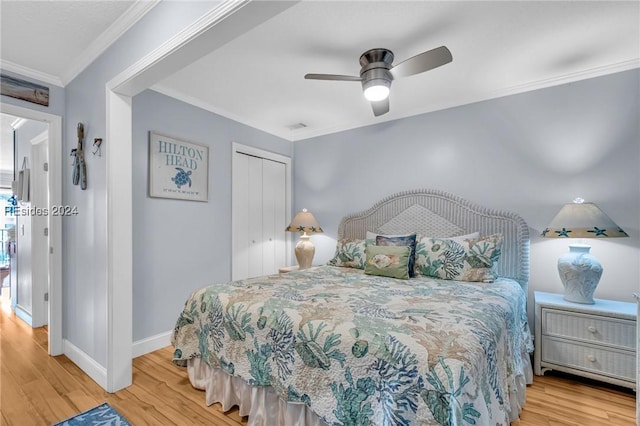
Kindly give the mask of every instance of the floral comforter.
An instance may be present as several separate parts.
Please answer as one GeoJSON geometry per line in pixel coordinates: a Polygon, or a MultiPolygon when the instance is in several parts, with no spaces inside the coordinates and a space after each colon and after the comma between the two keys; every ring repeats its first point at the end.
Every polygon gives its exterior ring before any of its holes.
{"type": "Polygon", "coordinates": [[[365,275],[361,270],[326,266],[303,271],[214,285],[198,290],[191,295],[177,321],[172,338],[175,363],[184,367],[189,358],[201,357],[209,366],[222,369],[256,386],[272,386],[286,401],[305,404],[326,422],[333,425],[509,425],[509,411],[518,375],[521,382],[525,363],[522,357],[533,350],[526,314],[526,296],[516,281],[502,280],[488,284],[418,278],[401,280],[365,275]]]}

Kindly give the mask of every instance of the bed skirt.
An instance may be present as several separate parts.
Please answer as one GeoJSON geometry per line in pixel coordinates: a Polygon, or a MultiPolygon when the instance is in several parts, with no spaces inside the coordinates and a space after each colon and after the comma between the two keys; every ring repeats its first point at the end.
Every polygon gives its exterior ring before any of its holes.
{"type": "MultiPolygon", "coordinates": [[[[228,411],[234,406],[238,406],[240,416],[248,416],[248,426],[277,426],[288,425],[311,426],[328,426],[304,404],[286,402],[270,387],[255,387],[248,384],[240,377],[232,376],[220,369],[211,368],[199,358],[188,359],[187,367],[189,378],[193,387],[205,391],[205,400],[207,405],[221,403],[224,412],[228,411]]],[[[529,355],[525,354],[523,358],[524,373],[516,377],[516,388],[510,391],[510,421],[517,420],[525,402],[526,385],[533,382],[533,374],[529,355]]]]}
{"type": "Polygon", "coordinates": [[[240,416],[248,416],[248,426],[280,426],[285,425],[328,426],[304,404],[289,403],[279,397],[272,387],[255,387],[248,384],[240,377],[232,376],[220,369],[211,368],[199,358],[189,359],[187,366],[189,378],[193,387],[205,391],[205,400],[207,405],[211,405],[217,402],[221,403],[224,412],[228,411],[234,406],[238,406],[240,416]]]}

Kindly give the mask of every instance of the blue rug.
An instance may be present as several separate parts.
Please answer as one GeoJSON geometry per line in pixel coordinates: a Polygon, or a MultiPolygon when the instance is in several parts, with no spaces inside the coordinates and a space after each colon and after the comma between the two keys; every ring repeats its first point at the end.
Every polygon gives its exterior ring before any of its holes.
{"type": "Polygon", "coordinates": [[[131,424],[119,413],[107,403],[103,403],[103,404],[78,414],[70,418],[54,424],[53,426],[87,426],[91,425],[110,426],[131,426],[131,424]]]}

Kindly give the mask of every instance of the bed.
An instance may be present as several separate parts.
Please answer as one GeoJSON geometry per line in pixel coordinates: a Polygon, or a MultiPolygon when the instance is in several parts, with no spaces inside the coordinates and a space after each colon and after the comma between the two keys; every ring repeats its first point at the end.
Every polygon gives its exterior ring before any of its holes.
{"type": "Polygon", "coordinates": [[[533,350],[526,309],[529,272],[529,237],[527,224],[517,214],[484,208],[456,196],[437,190],[414,190],[391,195],[365,211],[344,217],[339,226],[336,256],[328,264],[300,271],[217,284],[195,291],[186,302],[173,333],[174,363],[187,369],[192,386],[204,390],[207,405],[220,401],[225,411],[236,405],[251,425],[506,425],[517,419],[525,400],[526,385],[532,381],[530,354],[533,350]],[[459,247],[465,261],[464,271],[451,269],[448,256],[459,247]],[[416,244],[388,243],[415,233],[416,244]],[[416,271],[415,277],[388,278],[399,271],[416,271]],[[405,259],[412,257],[416,265],[406,268],[405,259]]]}

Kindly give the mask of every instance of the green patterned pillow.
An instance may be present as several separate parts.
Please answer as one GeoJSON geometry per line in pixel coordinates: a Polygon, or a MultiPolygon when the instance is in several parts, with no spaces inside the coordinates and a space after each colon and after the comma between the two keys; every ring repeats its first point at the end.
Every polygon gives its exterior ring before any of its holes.
{"type": "Polygon", "coordinates": [[[366,249],[366,257],[365,274],[382,276],[401,279],[409,279],[409,260],[411,253],[411,247],[407,246],[379,246],[371,244],[367,244],[366,249]]]}
{"type": "Polygon", "coordinates": [[[415,261],[415,267],[418,274],[431,277],[449,280],[485,282],[493,282],[497,277],[495,266],[501,254],[502,234],[496,234],[476,239],[458,240],[434,238],[423,238],[416,244],[415,261]]]}
{"type": "Polygon", "coordinates": [[[409,260],[409,277],[412,278],[415,276],[415,269],[414,264],[415,258],[414,253],[416,245],[416,234],[412,234],[405,236],[392,236],[378,235],[375,240],[375,245],[386,246],[407,246],[411,248],[411,252],[409,260]]]}
{"type": "Polygon", "coordinates": [[[355,239],[343,239],[338,241],[334,258],[328,261],[327,265],[352,268],[363,269],[365,268],[366,257],[365,252],[366,244],[365,240],[355,239]]]}

